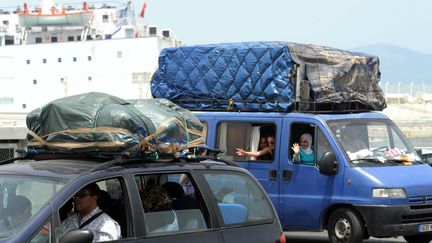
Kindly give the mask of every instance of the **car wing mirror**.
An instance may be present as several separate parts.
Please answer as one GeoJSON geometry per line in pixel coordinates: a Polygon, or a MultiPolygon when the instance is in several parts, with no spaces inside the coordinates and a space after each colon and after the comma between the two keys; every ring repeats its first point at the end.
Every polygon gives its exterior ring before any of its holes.
{"type": "Polygon", "coordinates": [[[332,152],[326,152],[322,157],[317,163],[320,173],[324,174],[325,175],[332,175],[337,173],[338,169],[338,163],[336,159],[335,154],[332,152]]]}
{"type": "Polygon", "coordinates": [[[60,241],[60,243],[92,243],[93,239],[93,234],[90,230],[82,229],[76,229],[68,232],[64,235],[60,241]]]}

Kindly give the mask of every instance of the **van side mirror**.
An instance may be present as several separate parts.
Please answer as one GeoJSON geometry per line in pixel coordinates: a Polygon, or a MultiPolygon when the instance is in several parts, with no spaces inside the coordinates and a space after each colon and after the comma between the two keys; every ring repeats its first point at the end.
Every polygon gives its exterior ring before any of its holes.
{"type": "Polygon", "coordinates": [[[93,240],[93,234],[90,230],[80,229],[76,229],[68,232],[64,235],[60,241],[60,243],[91,243],[93,240]]]}
{"type": "Polygon", "coordinates": [[[325,175],[329,175],[329,176],[337,173],[338,169],[338,163],[336,159],[335,154],[332,152],[326,152],[322,157],[317,163],[320,173],[324,174],[325,175]]]}
{"type": "Polygon", "coordinates": [[[416,153],[421,157],[419,158],[423,158],[423,151],[421,148],[419,149],[414,150],[416,151],[416,153]]]}

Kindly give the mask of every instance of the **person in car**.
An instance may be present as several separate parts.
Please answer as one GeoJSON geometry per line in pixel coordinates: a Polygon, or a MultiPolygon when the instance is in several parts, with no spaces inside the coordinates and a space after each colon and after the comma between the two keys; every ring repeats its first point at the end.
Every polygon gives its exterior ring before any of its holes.
{"type": "Polygon", "coordinates": [[[96,183],[91,183],[82,188],[74,197],[75,206],[78,213],[75,214],[69,217],[63,222],[62,227],[63,234],[74,229],[86,229],[91,231],[94,237],[93,242],[121,239],[121,232],[119,224],[97,206],[97,200],[100,189],[96,183]]]}
{"type": "Polygon", "coordinates": [[[314,155],[312,147],[312,138],[311,134],[307,133],[304,133],[300,138],[300,146],[298,143],[294,143],[292,147],[290,148],[294,151],[293,157],[293,161],[299,163],[311,165],[314,165],[314,155]]]}
{"type": "Polygon", "coordinates": [[[140,193],[143,208],[145,213],[159,212],[163,212],[163,217],[159,216],[150,222],[149,223],[149,229],[152,233],[157,232],[161,232],[178,231],[179,227],[176,213],[172,208],[172,202],[167,192],[161,186],[157,185],[146,186],[145,190],[140,193]]]}
{"type": "Polygon", "coordinates": [[[18,228],[24,224],[30,219],[31,215],[31,209],[32,207],[31,202],[26,196],[18,195],[13,197],[9,204],[7,208],[7,212],[8,212],[10,216],[0,221],[0,233],[10,230],[14,230],[18,228]]]}
{"type": "Polygon", "coordinates": [[[267,137],[261,137],[260,140],[258,151],[246,151],[242,148],[237,148],[235,153],[239,156],[245,156],[254,157],[258,160],[272,160],[275,147],[275,140],[274,136],[269,136],[267,137]]]}

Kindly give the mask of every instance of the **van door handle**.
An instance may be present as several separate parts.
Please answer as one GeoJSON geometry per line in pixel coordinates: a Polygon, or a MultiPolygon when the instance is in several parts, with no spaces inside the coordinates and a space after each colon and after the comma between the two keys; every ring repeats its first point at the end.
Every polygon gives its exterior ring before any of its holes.
{"type": "Polygon", "coordinates": [[[288,182],[289,181],[291,180],[292,176],[292,171],[290,170],[283,170],[282,178],[283,180],[288,182]]]}
{"type": "Polygon", "coordinates": [[[277,171],[275,170],[269,170],[268,175],[269,179],[275,181],[277,178],[277,171]]]}

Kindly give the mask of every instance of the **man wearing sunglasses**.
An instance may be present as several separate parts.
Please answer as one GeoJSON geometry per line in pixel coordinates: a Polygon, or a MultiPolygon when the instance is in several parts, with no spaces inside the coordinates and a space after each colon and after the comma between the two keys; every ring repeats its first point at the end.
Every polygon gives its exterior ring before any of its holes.
{"type": "Polygon", "coordinates": [[[94,235],[93,242],[105,241],[110,240],[115,240],[121,238],[121,233],[119,224],[97,206],[97,200],[99,192],[99,186],[95,183],[91,183],[80,190],[74,197],[75,208],[77,213],[68,217],[63,223],[62,228],[63,234],[74,229],[86,229],[91,231],[94,235]]]}

